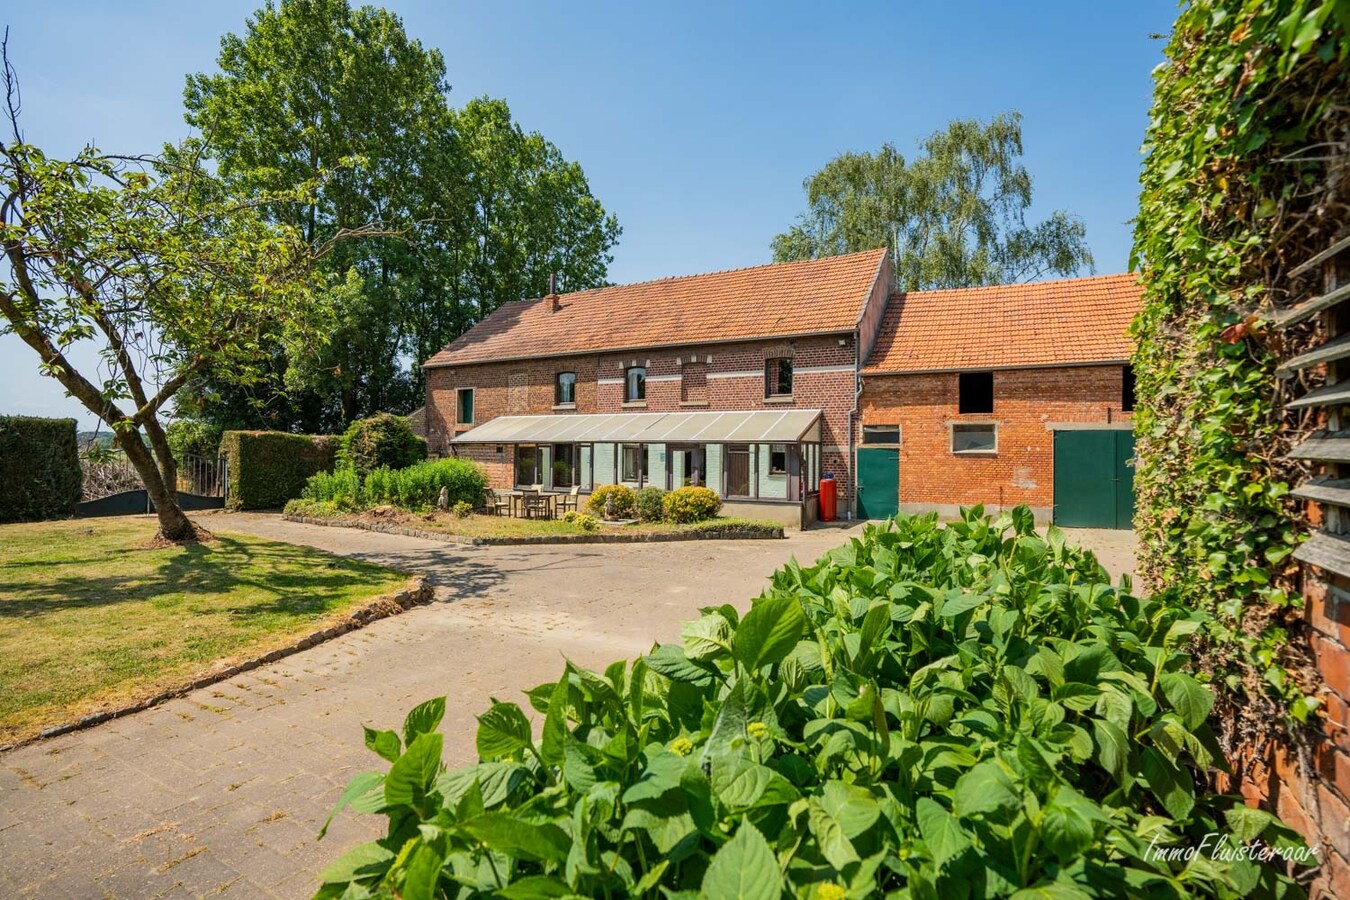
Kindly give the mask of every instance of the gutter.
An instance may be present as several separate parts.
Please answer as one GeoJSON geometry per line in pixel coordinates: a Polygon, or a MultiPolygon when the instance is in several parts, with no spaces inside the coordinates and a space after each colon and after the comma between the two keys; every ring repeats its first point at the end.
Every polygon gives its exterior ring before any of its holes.
{"type": "Polygon", "coordinates": [[[856,327],[852,330],[845,328],[778,334],[763,334],[740,337],[639,345],[611,348],[593,348],[517,356],[504,356],[468,361],[446,361],[435,363],[429,361],[420,365],[422,369],[451,368],[564,357],[596,356],[664,350],[670,348],[693,347],[747,343],[768,340],[785,340],[846,335],[857,335],[856,327]]]}
{"type": "Polygon", "coordinates": [[[968,372],[1013,371],[1062,368],[1115,366],[1130,364],[1132,359],[1127,358],[1083,361],[1063,361],[1016,365],[951,367],[896,370],[870,370],[859,373],[864,377],[897,376],[968,372]]]}

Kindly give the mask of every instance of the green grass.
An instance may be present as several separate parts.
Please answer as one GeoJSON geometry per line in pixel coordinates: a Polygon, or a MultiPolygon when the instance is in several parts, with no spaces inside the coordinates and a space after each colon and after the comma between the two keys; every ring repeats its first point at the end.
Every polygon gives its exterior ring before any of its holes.
{"type": "Polygon", "coordinates": [[[460,537],[479,538],[505,538],[580,535],[589,533],[614,534],[696,533],[705,531],[741,528],[769,529],[781,534],[782,526],[768,521],[727,517],[720,517],[696,523],[680,524],[665,522],[610,525],[602,523],[598,532],[589,532],[577,525],[557,519],[549,520],[475,514],[460,519],[448,513],[420,513],[397,511],[392,518],[389,513],[376,516],[370,511],[343,511],[332,503],[301,500],[291,500],[285,512],[298,516],[339,521],[346,519],[383,523],[408,528],[460,537]]]}
{"type": "Polygon", "coordinates": [[[183,547],[143,549],[157,529],[152,520],[112,518],[0,526],[0,744],[25,739],[46,728],[187,683],[225,660],[249,658],[313,631],[379,595],[397,590],[406,580],[405,574],[306,548],[231,534],[218,534],[215,541],[183,547]]]}

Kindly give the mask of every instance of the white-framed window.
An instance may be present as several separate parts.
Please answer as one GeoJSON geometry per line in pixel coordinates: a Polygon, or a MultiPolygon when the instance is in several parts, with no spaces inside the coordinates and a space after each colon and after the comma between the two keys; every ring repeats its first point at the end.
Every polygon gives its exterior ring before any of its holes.
{"type": "Polygon", "coordinates": [[[456,395],[456,425],[472,425],[474,421],[474,388],[459,388],[456,395]]]}
{"type": "Polygon", "coordinates": [[[639,482],[646,483],[648,476],[648,457],[646,445],[634,444],[623,444],[621,451],[621,481],[626,483],[639,482]]]}
{"type": "Polygon", "coordinates": [[[951,449],[954,454],[991,454],[997,452],[997,425],[993,423],[952,423],[951,428],[951,449]]]}
{"type": "Polygon", "coordinates": [[[634,402],[645,401],[646,368],[642,366],[633,366],[625,370],[625,402],[634,402]]]}
{"type": "Polygon", "coordinates": [[[576,401],[576,384],[577,376],[575,372],[558,372],[555,378],[555,405],[574,405],[576,401]]]}

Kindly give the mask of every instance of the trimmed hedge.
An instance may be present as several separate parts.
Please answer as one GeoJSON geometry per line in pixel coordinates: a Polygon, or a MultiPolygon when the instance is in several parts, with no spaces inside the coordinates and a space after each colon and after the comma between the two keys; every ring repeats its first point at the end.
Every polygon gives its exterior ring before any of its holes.
{"type": "Polygon", "coordinates": [[[404,469],[426,459],[427,446],[425,440],[415,434],[407,419],[387,413],[378,413],[370,417],[352,422],[340,439],[338,458],[343,467],[351,467],[362,477],[377,468],[404,469]]]}
{"type": "Polygon", "coordinates": [[[72,517],[81,496],[82,472],[79,460],[75,420],[16,416],[0,416],[0,522],[29,521],[72,517]]]}
{"type": "Polygon", "coordinates": [[[227,431],[221,439],[221,452],[227,459],[229,474],[226,507],[232,510],[280,509],[289,500],[300,496],[309,478],[320,472],[329,472],[334,468],[337,442],[332,437],[303,435],[269,431],[227,431]]]}

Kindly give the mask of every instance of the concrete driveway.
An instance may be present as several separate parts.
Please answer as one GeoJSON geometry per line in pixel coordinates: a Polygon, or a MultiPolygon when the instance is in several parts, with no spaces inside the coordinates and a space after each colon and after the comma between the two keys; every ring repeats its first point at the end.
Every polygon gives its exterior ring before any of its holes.
{"type": "MultiPolygon", "coordinates": [[[[139,714],[0,755],[0,848],[7,896],[131,897],[170,896],[300,897],[313,895],[317,872],[349,845],[378,836],[379,819],[344,815],[321,844],[314,836],[350,775],[383,765],[362,743],[361,724],[397,728],[405,711],[424,699],[447,694],[445,759],[453,765],[474,759],[475,714],[494,696],[526,705],[521,690],[556,678],[565,657],[592,668],[643,652],[656,640],[671,640],[699,607],[730,602],[744,609],[772,571],[792,557],[808,562],[845,540],[855,527],[793,532],[787,540],[473,548],[392,535],[294,524],[269,514],[212,515],[209,527],[303,544],[431,576],[438,590],[435,602],[139,714]]],[[[1132,540],[1127,533],[1081,533],[1116,573],[1132,567],[1132,540]]]]}

